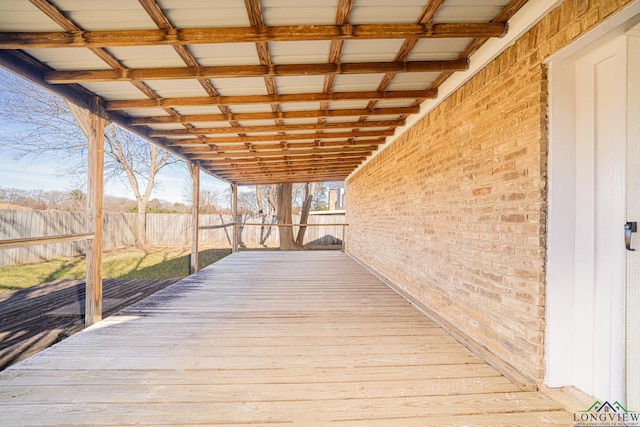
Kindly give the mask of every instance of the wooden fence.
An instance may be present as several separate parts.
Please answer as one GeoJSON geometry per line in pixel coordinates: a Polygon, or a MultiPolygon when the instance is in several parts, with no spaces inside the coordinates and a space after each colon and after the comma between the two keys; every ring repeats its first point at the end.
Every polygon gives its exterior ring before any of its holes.
{"type": "MultiPolygon", "coordinates": [[[[0,212],[0,240],[86,233],[86,214],[82,212],[54,211],[24,210],[2,210],[0,212]]],[[[86,251],[86,241],[49,244],[20,248],[0,250],[0,266],[14,265],[38,262],[61,257],[83,255],[86,251]]],[[[104,213],[103,247],[105,250],[134,245],[135,241],[135,233],[136,215],[124,213],[104,213]]]]}
{"type": "MultiPolygon", "coordinates": [[[[155,246],[187,246],[191,244],[190,228],[191,224],[191,215],[148,214],[146,235],[148,244],[155,246]]],[[[263,226],[240,226],[238,243],[241,248],[274,248],[279,246],[279,237],[275,217],[264,215],[257,216],[239,215],[237,223],[261,223],[263,226]]],[[[342,226],[320,226],[306,228],[304,244],[315,246],[327,246],[340,245],[342,240],[342,226]]],[[[199,240],[201,246],[222,247],[230,247],[233,229],[232,227],[200,231],[199,240]]],[[[344,213],[331,214],[309,215],[308,224],[332,224],[344,222],[344,213]]],[[[210,226],[235,222],[231,215],[200,215],[200,226],[210,226]]],[[[299,222],[299,216],[293,216],[293,222],[299,222]]],[[[297,233],[298,227],[294,227],[294,233],[297,233]]]]}
{"type": "MultiPolygon", "coordinates": [[[[0,240],[82,233],[86,232],[85,214],[80,212],[22,210],[0,210],[0,240]]],[[[148,246],[174,246],[185,247],[191,245],[191,214],[147,214],[146,236],[148,246]]],[[[11,249],[0,250],[0,267],[45,261],[59,257],[83,255],[86,249],[86,241],[77,241],[11,249]]],[[[238,222],[260,223],[265,225],[239,227],[239,248],[274,248],[279,246],[278,229],[273,216],[253,216],[246,215],[238,217],[238,222]]],[[[106,250],[135,245],[136,214],[124,213],[104,213],[103,249],[106,250]]],[[[306,228],[304,244],[315,246],[331,246],[340,245],[343,231],[341,226],[318,226],[306,228]]],[[[231,246],[233,227],[200,231],[200,245],[204,247],[227,248],[231,246]]],[[[344,213],[310,215],[308,224],[335,224],[344,222],[344,213]]],[[[207,215],[200,215],[200,226],[208,226],[234,222],[230,215],[207,215]]],[[[294,216],[294,222],[299,222],[299,217],[294,216]]],[[[299,229],[294,226],[294,234],[299,229]]]]}

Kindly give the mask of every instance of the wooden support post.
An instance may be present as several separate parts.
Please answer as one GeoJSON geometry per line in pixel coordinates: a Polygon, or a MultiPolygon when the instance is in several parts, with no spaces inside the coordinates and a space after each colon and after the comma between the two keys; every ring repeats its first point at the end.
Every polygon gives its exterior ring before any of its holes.
{"type": "Polygon", "coordinates": [[[102,280],[101,273],[102,251],[103,207],[104,144],[104,131],[106,124],[105,115],[97,97],[92,100],[91,110],[88,117],[88,169],[87,192],[87,219],[88,231],[94,234],[93,238],[87,241],[86,269],[85,325],[88,326],[102,320],[102,280]]]}
{"type": "Polygon", "coordinates": [[[190,274],[193,274],[198,271],[199,234],[199,210],[200,188],[200,165],[188,163],[189,170],[192,178],[192,240],[190,266],[190,274]]]}
{"type": "Polygon", "coordinates": [[[233,229],[232,246],[232,253],[237,252],[238,232],[238,221],[237,216],[238,208],[237,191],[237,187],[236,183],[231,185],[232,199],[232,214],[234,225],[233,229]]]}

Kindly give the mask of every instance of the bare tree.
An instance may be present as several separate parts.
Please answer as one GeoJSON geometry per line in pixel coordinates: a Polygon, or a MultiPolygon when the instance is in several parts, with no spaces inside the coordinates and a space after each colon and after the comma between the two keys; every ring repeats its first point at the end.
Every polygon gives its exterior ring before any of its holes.
{"type": "Polygon", "coordinates": [[[200,194],[200,213],[205,214],[214,214],[222,212],[223,199],[227,196],[222,194],[222,192],[216,189],[210,188],[212,189],[201,189],[200,194]]]}
{"type": "Polygon", "coordinates": [[[255,193],[243,193],[243,197],[239,197],[239,204],[245,213],[258,213],[261,217],[262,224],[261,231],[261,245],[271,232],[272,224],[266,223],[266,218],[269,212],[276,212],[275,220],[278,225],[280,240],[280,250],[298,250],[303,249],[304,236],[307,227],[301,225],[295,237],[292,226],[283,224],[292,224],[292,216],[295,204],[296,209],[301,209],[300,225],[307,223],[313,199],[315,184],[309,183],[301,185],[286,184],[255,186],[255,193]]]}
{"type": "MultiPolygon", "coordinates": [[[[84,172],[86,165],[88,112],[22,79],[4,71],[0,71],[0,116],[20,125],[17,131],[0,139],[0,144],[10,148],[22,156],[38,156],[45,153],[56,155],[65,158],[63,170],[68,173],[84,172]]],[[[106,177],[125,177],[137,202],[138,226],[136,235],[138,244],[146,244],[146,212],[157,174],[164,166],[179,161],[167,152],[114,125],[109,125],[105,131],[105,153],[107,157],[105,164],[106,177]]]]}
{"type": "Polygon", "coordinates": [[[258,206],[258,214],[260,215],[264,215],[264,207],[262,189],[260,185],[256,185],[255,189],[257,208],[258,206]]]}
{"type": "Polygon", "coordinates": [[[263,185],[259,187],[260,189],[260,197],[262,204],[262,209],[265,214],[272,214],[276,212],[277,189],[277,185],[263,185]]]}
{"type": "MultiPolygon", "coordinates": [[[[304,187],[304,193],[301,214],[300,220],[300,224],[307,224],[312,203],[314,195],[315,183],[307,183],[304,187]]],[[[307,226],[301,226],[298,231],[296,243],[301,246],[303,245],[304,237],[306,230],[307,226]]]]}
{"type": "Polygon", "coordinates": [[[289,225],[292,224],[292,200],[293,186],[290,182],[286,184],[277,184],[277,199],[276,203],[277,209],[277,215],[280,239],[280,250],[300,250],[304,248],[294,240],[293,228],[289,225]]]}
{"type": "Polygon", "coordinates": [[[246,191],[242,191],[238,193],[238,214],[240,214],[252,217],[257,214],[259,214],[259,204],[257,196],[254,192],[246,191]]]}

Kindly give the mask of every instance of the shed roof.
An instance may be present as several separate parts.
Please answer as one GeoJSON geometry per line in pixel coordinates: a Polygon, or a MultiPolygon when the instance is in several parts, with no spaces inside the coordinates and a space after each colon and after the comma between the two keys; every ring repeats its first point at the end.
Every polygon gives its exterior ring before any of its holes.
{"type": "Polygon", "coordinates": [[[192,162],[213,175],[238,185],[343,180],[370,155],[428,99],[437,97],[438,89],[456,71],[466,70],[470,56],[488,39],[506,34],[508,20],[527,0],[396,0],[391,4],[386,0],[188,0],[3,0],[0,4],[0,64],[86,107],[96,95],[109,119],[192,162]]]}

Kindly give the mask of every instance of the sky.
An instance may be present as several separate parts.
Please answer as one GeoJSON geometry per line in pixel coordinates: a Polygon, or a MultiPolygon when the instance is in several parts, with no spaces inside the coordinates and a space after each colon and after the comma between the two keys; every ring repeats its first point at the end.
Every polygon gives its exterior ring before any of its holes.
{"type": "MultiPolygon", "coordinates": [[[[26,190],[47,190],[69,191],[85,187],[85,181],[82,177],[70,176],[64,176],[56,165],[60,162],[59,158],[41,156],[36,159],[30,158],[15,159],[15,154],[2,149],[0,153],[0,187],[7,188],[16,188],[26,190]]],[[[180,162],[177,164],[168,166],[162,169],[158,174],[156,187],[151,195],[151,199],[156,198],[174,203],[186,203],[186,193],[191,187],[191,178],[184,163],[180,162]]],[[[105,194],[120,197],[135,199],[131,190],[128,185],[117,179],[112,179],[105,182],[105,194]]],[[[229,185],[206,174],[201,172],[201,188],[210,190],[215,189],[226,190],[229,185]]]]}
{"type": "MultiPolygon", "coordinates": [[[[17,96],[14,91],[0,91],[3,115],[0,115],[0,187],[26,190],[67,191],[86,188],[86,176],[74,176],[64,175],[60,157],[47,156],[45,153],[37,157],[30,156],[17,159],[18,153],[9,149],[6,144],[2,146],[2,141],[12,139],[16,133],[27,128],[12,118],[16,115],[31,118],[17,110],[24,104],[13,101],[17,96]]],[[[191,177],[184,162],[180,162],[165,167],[157,174],[156,187],[150,197],[174,203],[190,203],[187,196],[191,188],[191,177]]],[[[136,199],[124,177],[123,180],[110,179],[105,182],[104,192],[108,195],[136,199]]],[[[35,93],[43,93],[42,90],[25,82],[22,86],[14,81],[15,77],[0,67],[0,90],[6,86],[16,87],[24,91],[32,87],[35,93]]],[[[230,185],[201,172],[201,190],[226,190],[230,185]]],[[[79,163],[75,158],[69,158],[62,161],[67,164],[79,163]]],[[[66,138],[63,134],[59,138],[66,138]]]]}

